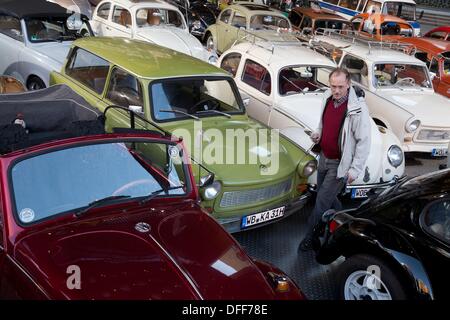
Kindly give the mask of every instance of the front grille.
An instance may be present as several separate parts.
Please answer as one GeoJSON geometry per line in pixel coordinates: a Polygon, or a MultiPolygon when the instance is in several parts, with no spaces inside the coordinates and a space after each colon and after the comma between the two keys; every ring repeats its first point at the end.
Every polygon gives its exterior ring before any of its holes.
{"type": "Polygon", "coordinates": [[[421,140],[426,141],[426,140],[433,141],[450,140],[450,131],[444,130],[438,130],[422,129],[417,136],[417,140],[421,140]]]}
{"type": "Polygon", "coordinates": [[[292,179],[289,179],[277,184],[262,188],[256,189],[238,191],[224,192],[220,203],[220,207],[227,207],[247,205],[264,201],[277,197],[281,196],[287,193],[291,190],[292,183],[292,179]]]}

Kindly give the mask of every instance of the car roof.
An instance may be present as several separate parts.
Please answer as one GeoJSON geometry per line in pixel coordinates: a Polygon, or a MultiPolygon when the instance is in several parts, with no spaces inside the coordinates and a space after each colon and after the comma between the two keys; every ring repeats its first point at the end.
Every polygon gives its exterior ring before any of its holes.
{"type": "Polygon", "coordinates": [[[154,7],[169,9],[174,9],[178,10],[175,6],[164,1],[158,0],[108,0],[105,2],[113,2],[121,5],[126,8],[127,8],[137,7],[135,8],[151,6],[150,7],[156,6],[154,7]]]}
{"type": "Polygon", "coordinates": [[[440,54],[440,53],[450,51],[450,42],[448,41],[431,38],[413,37],[409,38],[402,38],[397,41],[414,45],[418,49],[428,52],[429,52],[435,55],[440,54]]]}
{"type": "Polygon", "coordinates": [[[327,12],[326,11],[314,9],[310,7],[296,7],[291,11],[301,13],[315,19],[330,19],[348,22],[348,20],[336,14],[327,12]]]}
{"type": "Polygon", "coordinates": [[[449,33],[450,31],[450,26],[441,26],[437,27],[427,32],[425,35],[431,34],[435,32],[444,32],[449,33]]]}
{"type": "Polygon", "coordinates": [[[72,45],[86,50],[140,77],[147,78],[158,78],[203,75],[228,75],[226,72],[208,63],[179,52],[143,41],[116,37],[88,37],[76,40],[72,45]]]}
{"type": "Polygon", "coordinates": [[[267,61],[267,64],[270,69],[276,72],[281,69],[287,66],[300,65],[312,65],[310,66],[321,65],[335,67],[334,62],[322,55],[307,47],[298,45],[268,44],[267,48],[247,42],[236,45],[231,50],[231,51],[243,53],[247,53],[250,57],[252,56],[267,61]],[[273,54],[272,51],[272,46],[273,48],[273,54]]]}
{"type": "Polygon", "coordinates": [[[27,17],[36,17],[51,16],[66,17],[71,15],[72,13],[58,4],[46,1],[47,0],[23,0],[19,1],[15,0],[7,0],[5,1],[0,1],[0,14],[4,14],[16,17],[16,18],[21,19],[27,17]]]}
{"type": "Polygon", "coordinates": [[[399,51],[386,48],[380,48],[381,44],[387,46],[390,44],[387,42],[383,42],[373,41],[374,45],[374,48],[369,48],[369,45],[362,43],[352,43],[344,39],[339,39],[327,36],[315,36],[315,39],[329,43],[337,47],[340,47],[344,51],[359,57],[363,58],[363,60],[369,61],[373,63],[385,61],[400,62],[408,63],[413,64],[424,65],[426,64],[414,57],[399,51]],[[380,45],[376,45],[378,42],[380,45]]]}
{"type": "Polygon", "coordinates": [[[370,15],[367,13],[363,13],[357,15],[350,20],[352,21],[358,18],[365,20],[371,19],[370,20],[375,20],[375,24],[378,28],[383,23],[392,22],[410,25],[407,21],[403,19],[396,16],[391,15],[387,15],[379,13],[372,14],[370,15]]]}
{"type": "Polygon", "coordinates": [[[249,16],[259,14],[266,14],[271,13],[269,14],[274,15],[286,18],[281,12],[270,8],[270,7],[265,6],[252,3],[246,3],[238,2],[240,3],[231,5],[224,9],[225,10],[229,8],[239,11],[249,16]]]}

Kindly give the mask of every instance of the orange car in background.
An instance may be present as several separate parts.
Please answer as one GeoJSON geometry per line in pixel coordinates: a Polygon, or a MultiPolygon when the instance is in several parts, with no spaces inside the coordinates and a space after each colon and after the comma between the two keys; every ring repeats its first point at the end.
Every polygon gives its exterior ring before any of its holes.
{"type": "Polygon", "coordinates": [[[300,31],[304,30],[305,28],[309,28],[313,31],[320,29],[353,30],[352,24],[346,19],[336,14],[326,12],[320,9],[308,7],[294,7],[290,12],[288,18],[291,22],[294,29],[300,31]]]}
{"type": "Polygon", "coordinates": [[[373,38],[375,40],[383,40],[396,39],[400,37],[412,37],[414,34],[414,29],[408,22],[395,16],[387,15],[376,13],[371,14],[367,13],[359,14],[350,20],[355,31],[359,31],[361,35],[373,38]]]}
{"type": "Polygon", "coordinates": [[[410,51],[415,50],[415,57],[423,61],[427,64],[429,70],[432,75],[434,90],[438,93],[447,97],[450,98],[450,42],[448,41],[429,38],[419,38],[402,38],[397,40],[402,43],[411,44],[410,51]]]}

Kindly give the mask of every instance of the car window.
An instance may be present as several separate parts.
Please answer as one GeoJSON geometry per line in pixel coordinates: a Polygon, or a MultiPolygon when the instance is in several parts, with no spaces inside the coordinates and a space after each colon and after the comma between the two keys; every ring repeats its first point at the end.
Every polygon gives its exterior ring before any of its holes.
{"type": "Polygon", "coordinates": [[[332,68],[326,67],[298,66],[291,66],[285,68],[280,71],[278,80],[279,88],[279,95],[287,95],[317,91],[322,91],[327,89],[328,78],[332,68]]]}
{"type": "Polygon", "coordinates": [[[82,83],[99,94],[103,92],[109,68],[109,62],[87,51],[80,48],[73,49],[73,51],[66,67],[66,74],[82,83]]]}
{"type": "Polygon", "coordinates": [[[302,14],[294,11],[291,11],[289,14],[288,19],[290,20],[291,24],[297,27],[299,27],[301,21],[303,16],[302,14]]]}
{"type": "Polygon", "coordinates": [[[233,10],[230,9],[223,11],[220,17],[220,21],[221,21],[227,24],[229,23],[229,21],[232,11],[233,10]]]}
{"type": "Polygon", "coordinates": [[[245,16],[240,13],[236,11],[232,19],[232,26],[236,27],[237,28],[244,27],[245,29],[246,25],[246,20],[245,16]]]}
{"type": "Polygon", "coordinates": [[[359,31],[361,26],[361,24],[363,20],[361,18],[357,18],[352,21],[353,29],[359,31]]]}
{"type": "Polygon", "coordinates": [[[114,9],[112,19],[113,22],[126,27],[129,28],[132,26],[132,21],[130,12],[124,8],[119,6],[115,6],[114,9]]]}
{"type": "Polygon", "coordinates": [[[232,74],[234,76],[236,76],[236,74],[241,58],[241,54],[237,53],[228,53],[223,59],[221,64],[221,68],[232,74]]]}
{"type": "Polygon", "coordinates": [[[276,30],[279,28],[290,28],[290,24],[289,20],[284,17],[277,16],[268,14],[264,15],[260,14],[256,14],[258,15],[253,15],[250,19],[250,28],[254,30],[276,30]]]}
{"type": "Polygon", "coordinates": [[[368,0],[365,9],[366,14],[367,13],[380,13],[381,11],[381,5],[380,1],[370,0],[368,0]]]}
{"type": "Polygon", "coordinates": [[[428,54],[425,52],[417,50],[414,55],[415,57],[416,58],[426,63],[428,68],[430,66],[430,62],[428,58],[428,54]]]}
{"type": "Polygon", "coordinates": [[[306,28],[311,28],[312,26],[312,19],[309,17],[305,16],[302,22],[300,27],[301,29],[306,28]]]}
{"type": "Polygon", "coordinates": [[[369,85],[368,69],[367,65],[363,60],[356,57],[350,55],[346,55],[343,59],[342,64],[342,66],[346,68],[349,72],[352,80],[365,86],[368,87],[369,85]]]}
{"type": "Polygon", "coordinates": [[[410,64],[400,63],[382,63],[374,65],[373,77],[374,85],[379,88],[390,88],[395,87],[401,89],[406,86],[407,87],[432,88],[432,84],[429,78],[428,71],[425,66],[410,64]]]}
{"type": "Polygon", "coordinates": [[[269,72],[261,65],[251,60],[246,60],[242,77],[242,81],[247,84],[265,94],[270,96],[271,90],[271,77],[269,72]]]}
{"type": "Polygon", "coordinates": [[[440,39],[445,39],[446,33],[447,32],[439,31],[435,31],[437,32],[433,32],[430,36],[431,38],[440,39]]]}
{"type": "Polygon", "coordinates": [[[439,62],[435,59],[437,58],[433,58],[430,63],[429,67],[429,71],[434,73],[437,74],[439,73],[439,62]]]}
{"type": "Polygon", "coordinates": [[[172,26],[184,28],[183,18],[181,16],[178,11],[158,8],[142,8],[137,11],[136,16],[137,26],[140,27],[154,26],[167,25],[172,25],[172,26]]]}
{"type": "Polygon", "coordinates": [[[115,68],[111,73],[110,80],[106,96],[110,101],[117,105],[125,107],[134,106],[138,106],[143,107],[144,102],[143,101],[142,87],[140,83],[136,77],[123,70],[119,68],[115,68]]]}
{"type": "Polygon", "coordinates": [[[428,206],[422,214],[422,225],[427,232],[433,236],[437,238],[450,244],[450,199],[441,201],[435,202],[428,206]]]}
{"type": "Polygon", "coordinates": [[[0,32],[14,39],[19,41],[23,41],[23,37],[21,25],[19,19],[6,15],[0,15],[0,32]]]}
{"type": "Polygon", "coordinates": [[[108,19],[111,6],[112,5],[108,2],[109,3],[105,3],[100,6],[97,11],[97,16],[106,20],[108,19]]]}
{"type": "Polygon", "coordinates": [[[316,30],[319,29],[326,29],[345,30],[352,30],[352,28],[350,24],[342,21],[334,20],[316,20],[315,23],[314,27],[316,30]]]}
{"type": "Polygon", "coordinates": [[[341,0],[339,4],[342,7],[348,8],[352,10],[356,10],[357,7],[360,0],[341,0]]]}
{"type": "Polygon", "coordinates": [[[230,114],[242,114],[243,109],[238,92],[235,88],[233,80],[228,77],[215,78],[195,77],[194,78],[176,79],[168,79],[160,81],[153,81],[149,86],[152,116],[155,120],[162,121],[169,121],[192,118],[192,116],[198,117],[209,116],[223,117],[223,113],[230,114]]]}

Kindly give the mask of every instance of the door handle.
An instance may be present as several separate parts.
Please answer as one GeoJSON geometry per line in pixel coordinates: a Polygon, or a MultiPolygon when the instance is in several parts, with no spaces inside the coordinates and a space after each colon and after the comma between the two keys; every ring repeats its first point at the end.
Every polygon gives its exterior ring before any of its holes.
{"type": "Polygon", "coordinates": [[[229,29],[225,29],[225,32],[229,32],[229,29]]]}
{"type": "Polygon", "coordinates": [[[109,30],[110,32],[111,28],[110,27],[106,26],[106,30],[109,30]]]}

